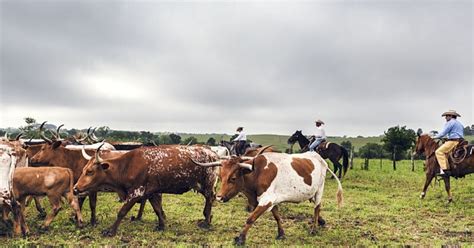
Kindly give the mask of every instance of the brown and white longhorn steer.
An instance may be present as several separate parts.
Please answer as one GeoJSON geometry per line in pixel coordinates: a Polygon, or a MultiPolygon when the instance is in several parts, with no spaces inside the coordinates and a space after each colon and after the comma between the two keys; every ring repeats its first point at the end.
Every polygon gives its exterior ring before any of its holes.
{"type": "MultiPolygon", "coordinates": [[[[36,168],[32,167],[16,168],[13,177],[13,195],[21,204],[22,217],[24,211],[26,196],[47,196],[52,206],[52,212],[47,216],[42,228],[46,230],[61,208],[61,197],[66,198],[70,205],[74,209],[77,219],[77,226],[82,228],[82,215],[79,208],[78,198],[73,195],[73,187],[74,181],[72,172],[70,169],[57,167],[40,167],[36,168]]],[[[21,224],[25,225],[25,229],[29,230],[23,220],[21,224]]]]}
{"type": "Polygon", "coordinates": [[[160,205],[157,201],[157,196],[162,193],[181,194],[193,189],[204,195],[206,200],[205,207],[203,212],[205,219],[197,223],[202,229],[210,226],[212,204],[215,197],[214,187],[218,177],[216,168],[207,168],[196,165],[191,159],[206,162],[215,161],[219,158],[209,148],[198,146],[164,145],[156,147],[143,147],[135,149],[117,158],[102,159],[96,151],[96,156],[88,162],[74,188],[74,193],[78,195],[92,191],[97,191],[100,187],[105,186],[112,188],[121,195],[126,195],[126,201],[118,213],[116,221],[109,229],[103,232],[103,236],[114,236],[121,221],[135,203],[145,199],[149,199],[159,219],[157,230],[163,230],[165,226],[163,215],[160,211],[160,205]]]}
{"type": "Polygon", "coordinates": [[[242,191],[248,198],[250,203],[257,206],[248,218],[244,228],[239,236],[235,238],[235,243],[241,245],[245,243],[247,232],[255,221],[266,211],[271,211],[278,225],[278,234],[277,239],[284,238],[284,233],[277,207],[278,204],[284,202],[291,202],[296,203],[308,200],[315,202],[313,223],[310,231],[314,235],[318,221],[325,222],[319,217],[325,180],[326,170],[329,170],[334,176],[338,183],[337,200],[339,205],[342,204],[342,187],[340,182],[334,174],[328,167],[327,163],[315,152],[308,152],[301,154],[269,153],[258,154],[254,159],[247,160],[234,156],[227,160],[211,163],[196,163],[202,166],[222,166],[220,173],[222,184],[221,189],[217,195],[217,200],[226,202],[242,191]]]}

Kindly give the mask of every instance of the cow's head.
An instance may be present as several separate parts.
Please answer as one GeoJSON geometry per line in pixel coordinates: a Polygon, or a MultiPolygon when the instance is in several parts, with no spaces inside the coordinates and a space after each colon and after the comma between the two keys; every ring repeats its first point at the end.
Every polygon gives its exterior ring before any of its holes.
{"type": "Polygon", "coordinates": [[[101,146],[97,150],[94,157],[92,157],[85,152],[84,148],[82,148],[82,153],[84,157],[88,161],[85,167],[84,167],[81,175],[74,187],[74,195],[86,194],[90,191],[96,191],[100,186],[109,182],[111,169],[114,165],[115,161],[108,159],[102,159],[99,155],[101,146]]]}
{"type": "Polygon", "coordinates": [[[54,159],[59,157],[59,153],[61,152],[59,148],[62,144],[62,142],[60,141],[56,141],[51,143],[52,144],[47,143],[40,145],[39,152],[38,150],[38,146],[32,146],[27,148],[27,153],[31,154],[36,153],[31,157],[30,161],[30,165],[33,166],[39,166],[50,165],[54,159]]]}

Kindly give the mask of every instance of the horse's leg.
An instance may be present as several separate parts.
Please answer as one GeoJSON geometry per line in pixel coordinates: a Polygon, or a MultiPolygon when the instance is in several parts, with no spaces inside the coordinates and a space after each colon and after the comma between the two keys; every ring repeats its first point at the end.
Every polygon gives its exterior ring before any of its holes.
{"type": "Polygon", "coordinates": [[[448,202],[452,202],[452,195],[450,189],[450,177],[443,177],[444,182],[445,184],[445,188],[447,192],[448,196],[448,202]]]}
{"type": "MultiPolygon", "coordinates": [[[[338,170],[339,171],[338,176],[339,180],[341,178],[342,174],[341,175],[342,171],[342,166],[339,162],[339,161],[335,159],[332,157],[328,159],[333,163],[334,169],[333,173],[337,175],[338,170]]],[[[332,175],[331,178],[334,178],[332,175]]]]}
{"type": "Polygon", "coordinates": [[[423,190],[420,195],[420,198],[423,199],[424,199],[424,198],[426,194],[427,189],[435,175],[435,174],[430,172],[426,174],[426,178],[425,183],[423,189],[423,190]]]}

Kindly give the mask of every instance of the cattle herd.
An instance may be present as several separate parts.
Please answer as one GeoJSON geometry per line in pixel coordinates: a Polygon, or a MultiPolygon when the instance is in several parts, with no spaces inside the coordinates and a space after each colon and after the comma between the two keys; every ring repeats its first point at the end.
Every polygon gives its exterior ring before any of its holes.
{"type": "Polygon", "coordinates": [[[58,129],[50,139],[44,134],[43,124],[40,128],[42,140],[12,139],[4,138],[0,140],[0,206],[2,210],[2,222],[11,223],[13,235],[28,235],[29,229],[26,223],[24,211],[28,200],[34,200],[39,214],[46,217],[42,228],[46,230],[60,210],[63,197],[75,212],[74,219],[79,229],[85,224],[81,212],[85,197],[89,198],[91,215],[90,225],[97,225],[96,210],[98,192],[116,193],[123,203],[112,226],[103,232],[103,236],[114,236],[122,220],[136,203],[142,204],[136,218],[141,218],[144,204],[148,200],[151,204],[158,218],[157,230],[163,230],[166,226],[166,218],[162,206],[162,194],[181,194],[193,189],[204,196],[203,219],[198,221],[198,226],[205,229],[211,226],[213,201],[227,202],[240,192],[244,194],[253,210],[250,214],[239,236],[235,238],[235,244],[244,244],[248,230],[263,213],[271,211],[277,223],[278,228],[277,239],[283,238],[284,234],[278,209],[278,204],[284,202],[300,202],[309,200],[314,203],[314,215],[310,232],[314,233],[318,225],[324,225],[325,221],[320,214],[326,171],[330,172],[338,181],[337,201],[340,206],[343,200],[341,183],[328,166],[324,159],[315,152],[297,154],[276,153],[269,145],[242,156],[230,155],[228,149],[219,146],[213,147],[202,145],[174,145],[110,144],[97,139],[93,131],[88,130],[86,137],[79,139],[64,139],[60,137],[58,129]],[[46,214],[39,201],[38,197],[47,197],[52,207],[50,213],[46,214]],[[84,144],[87,139],[97,143],[91,144],[84,144]],[[220,191],[216,192],[218,180],[220,184],[220,191]],[[124,147],[129,150],[117,150],[124,147]]]}

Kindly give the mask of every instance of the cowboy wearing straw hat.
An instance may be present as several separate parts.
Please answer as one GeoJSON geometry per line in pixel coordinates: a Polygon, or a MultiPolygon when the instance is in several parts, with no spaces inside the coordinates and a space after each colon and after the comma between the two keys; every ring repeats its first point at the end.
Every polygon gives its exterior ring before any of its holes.
{"type": "Polygon", "coordinates": [[[457,117],[462,117],[454,110],[449,110],[441,115],[446,118],[446,123],[443,129],[439,134],[434,137],[434,139],[438,139],[442,138],[446,136],[448,140],[436,150],[435,153],[438,162],[440,166],[440,171],[439,175],[444,175],[449,176],[447,154],[457,146],[459,142],[463,140],[464,136],[464,128],[462,124],[457,120],[457,117]]]}
{"type": "Polygon", "coordinates": [[[324,128],[321,126],[325,124],[325,123],[319,119],[315,121],[316,129],[315,135],[315,139],[309,146],[309,151],[315,151],[315,150],[319,144],[321,144],[326,138],[326,136],[324,128]]]}

